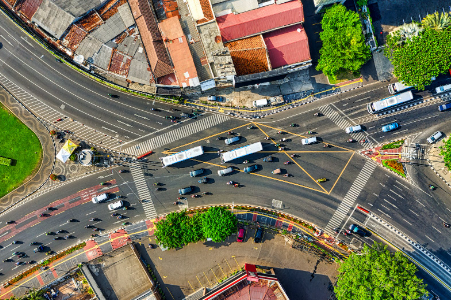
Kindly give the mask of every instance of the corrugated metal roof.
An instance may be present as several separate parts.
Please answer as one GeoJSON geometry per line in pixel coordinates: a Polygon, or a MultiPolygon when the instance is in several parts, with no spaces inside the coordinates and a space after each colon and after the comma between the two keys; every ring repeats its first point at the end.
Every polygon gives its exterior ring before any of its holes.
{"type": "Polygon", "coordinates": [[[88,33],[84,30],[75,24],[73,24],[62,42],[62,45],[74,51],[77,49],[81,41],[86,37],[88,33]]]}
{"type": "Polygon", "coordinates": [[[115,14],[97,29],[90,33],[90,37],[91,36],[105,43],[111,40],[115,37],[119,35],[121,33],[126,29],[126,27],[120,15],[121,14],[115,14]]]}
{"type": "Polygon", "coordinates": [[[80,17],[81,16],[87,12],[97,7],[106,2],[106,0],[88,0],[90,1],[82,0],[52,0],[57,6],[76,17],[80,17]]]}
{"type": "Polygon", "coordinates": [[[303,6],[301,2],[297,0],[278,5],[278,4],[269,5],[258,9],[242,13],[237,15],[231,14],[219,17],[216,19],[218,23],[223,41],[229,41],[269,31],[292,24],[303,22],[304,20],[303,6]]]}
{"type": "Polygon", "coordinates": [[[130,9],[129,5],[127,3],[118,7],[118,12],[120,15],[126,27],[127,28],[135,24],[133,16],[130,9]]]}
{"type": "Polygon", "coordinates": [[[111,60],[113,49],[107,45],[103,44],[99,51],[93,55],[93,64],[101,68],[102,69],[107,70],[109,66],[111,60]]]}
{"type": "MultiPolygon", "coordinates": [[[[31,20],[33,16],[39,7],[42,1],[43,0],[22,0],[17,2],[16,6],[16,10],[21,12],[27,19],[31,20]]],[[[15,1],[15,0],[11,1],[7,1],[13,5],[15,1]]]]}
{"type": "Polygon", "coordinates": [[[140,61],[136,59],[132,59],[130,66],[128,75],[127,79],[131,81],[143,84],[149,85],[150,83],[151,76],[150,71],[150,69],[147,62],[140,61]]]}
{"type": "Polygon", "coordinates": [[[88,35],[85,39],[83,39],[76,51],[77,56],[78,55],[83,55],[85,60],[91,57],[102,47],[103,43],[100,41],[88,35]]]}
{"type": "Polygon", "coordinates": [[[59,39],[62,35],[75,19],[75,17],[62,9],[50,0],[43,0],[43,1],[32,18],[32,21],[45,30],[50,34],[56,38],[59,39]]]}
{"type": "Polygon", "coordinates": [[[307,35],[302,25],[299,24],[274,31],[263,35],[267,47],[270,60],[272,67],[275,68],[300,62],[311,60],[307,35]]]}

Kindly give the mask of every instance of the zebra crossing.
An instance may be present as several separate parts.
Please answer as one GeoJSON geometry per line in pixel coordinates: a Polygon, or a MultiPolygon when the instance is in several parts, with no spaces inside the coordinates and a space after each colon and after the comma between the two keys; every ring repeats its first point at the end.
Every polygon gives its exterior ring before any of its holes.
{"type": "Polygon", "coordinates": [[[224,122],[230,119],[230,117],[220,114],[214,114],[195,122],[178,128],[143,142],[138,144],[124,149],[123,152],[133,155],[138,156],[149,152],[160,147],[196,133],[224,122]]]}
{"type": "MultiPolygon", "coordinates": [[[[332,121],[340,128],[344,130],[348,127],[355,125],[353,124],[352,124],[347,120],[339,113],[333,109],[334,108],[330,105],[326,105],[319,108],[320,112],[327,117],[332,121]]],[[[357,141],[367,140],[365,141],[367,142],[362,144],[362,145],[365,149],[369,149],[373,148],[373,144],[372,144],[371,140],[368,139],[366,134],[363,132],[358,132],[356,133],[352,133],[350,134],[353,139],[357,141]]]]}
{"type": "Polygon", "coordinates": [[[350,210],[354,207],[354,203],[357,198],[371,176],[377,165],[374,161],[368,159],[357,177],[349,190],[338,207],[334,214],[328,223],[325,228],[326,231],[332,234],[335,228],[339,228],[341,224],[346,217],[350,210]]]}
{"type": "Polygon", "coordinates": [[[62,112],[56,110],[35,97],[1,74],[0,75],[0,84],[31,112],[36,116],[56,130],[67,130],[74,134],[72,135],[77,138],[81,138],[86,141],[90,142],[94,146],[107,148],[111,148],[120,144],[120,140],[114,136],[114,137],[90,127],[70,118],[62,112]],[[62,121],[55,123],[57,119],[62,119],[62,121]]]}
{"type": "Polygon", "coordinates": [[[150,192],[144,177],[143,167],[140,163],[136,163],[135,167],[131,168],[130,167],[130,171],[137,189],[138,195],[143,207],[146,217],[146,219],[151,220],[157,218],[157,213],[151,198],[150,192]]]}

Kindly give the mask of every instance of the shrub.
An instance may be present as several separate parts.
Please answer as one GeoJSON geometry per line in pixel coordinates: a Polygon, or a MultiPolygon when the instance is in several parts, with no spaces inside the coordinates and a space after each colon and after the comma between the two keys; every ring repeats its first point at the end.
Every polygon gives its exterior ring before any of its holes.
{"type": "Polygon", "coordinates": [[[12,161],[11,159],[3,157],[0,157],[0,165],[10,166],[12,161]]]}
{"type": "Polygon", "coordinates": [[[78,156],[74,153],[72,153],[69,158],[71,162],[72,161],[75,161],[77,157],[78,156]]]}
{"type": "Polygon", "coordinates": [[[391,142],[393,143],[386,144],[381,147],[381,150],[390,149],[394,149],[398,148],[403,145],[404,141],[405,140],[398,140],[400,141],[391,142]]]}
{"type": "Polygon", "coordinates": [[[52,181],[56,181],[58,178],[59,177],[55,174],[51,174],[50,177],[50,178],[52,181]]]}
{"type": "Polygon", "coordinates": [[[384,166],[398,174],[404,177],[406,177],[406,175],[404,171],[404,167],[403,166],[398,160],[394,159],[395,160],[383,160],[382,162],[384,166]]]}
{"type": "Polygon", "coordinates": [[[55,134],[56,136],[56,131],[55,130],[51,130],[50,133],[50,135],[54,136],[55,134]]]}

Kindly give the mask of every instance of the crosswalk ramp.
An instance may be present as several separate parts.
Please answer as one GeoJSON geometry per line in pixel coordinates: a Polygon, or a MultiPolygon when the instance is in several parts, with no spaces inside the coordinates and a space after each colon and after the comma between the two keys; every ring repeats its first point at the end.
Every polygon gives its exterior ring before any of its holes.
{"type": "MultiPolygon", "coordinates": [[[[356,125],[357,124],[351,124],[351,122],[346,119],[343,115],[335,110],[332,105],[326,105],[319,108],[320,112],[327,117],[332,121],[340,128],[344,130],[348,127],[356,125]]],[[[351,138],[357,141],[367,140],[366,141],[366,142],[361,144],[365,149],[369,149],[373,148],[373,144],[370,139],[368,139],[366,134],[363,132],[359,132],[355,133],[350,133],[351,138]]]]}
{"type": "Polygon", "coordinates": [[[348,214],[351,209],[353,209],[354,204],[360,193],[365,186],[367,182],[370,178],[377,165],[373,160],[367,160],[365,164],[349,190],[345,196],[332,217],[326,226],[325,230],[329,233],[333,234],[335,228],[340,228],[341,224],[348,214]]]}
{"type": "Polygon", "coordinates": [[[153,150],[178,140],[207,129],[216,125],[224,122],[230,119],[230,117],[220,114],[214,114],[207,117],[205,117],[193,123],[186,125],[180,127],[148,140],[131,147],[126,148],[123,152],[136,156],[147,153],[153,150]]]}
{"type": "Polygon", "coordinates": [[[137,163],[134,167],[130,168],[130,171],[138,193],[138,196],[142,204],[146,217],[146,219],[150,220],[155,219],[157,215],[150,193],[147,183],[144,176],[144,171],[141,164],[137,163]]]}

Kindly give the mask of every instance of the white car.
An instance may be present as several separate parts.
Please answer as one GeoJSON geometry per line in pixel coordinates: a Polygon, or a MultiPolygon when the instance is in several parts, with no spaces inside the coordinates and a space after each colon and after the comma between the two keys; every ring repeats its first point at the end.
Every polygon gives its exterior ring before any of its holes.
{"type": "Polygon", "coordinates": [[[316,143],[318,142],[317,137],[309,137],[311,138],[302,139],[302,143],[303,145],[307,145],[311,144],[316,143]]]}
{"type": "Polygon", "coordinates": [[[427,138],[427,142],[431,144],[432,144],[438,141],[443,135],[443,133],[439,131],[435,132],[434,134],[427,138]]]}
{"type": "Polygon", "coordinates": [[[108,209],[111,210],[115,210],[120,208],[123,207],[123,201],[119,201],[115,202],[111,204],[108,205],[108,209]]]}
{"type": "Polygon", "coordinates": [[[97,196],[93,197],[92,198],[92,203],[98,203],[108,200],[109,197],[108,196],[106,193],[103,193],[97,196]]]}
{"type": "Polygon", "coordinates": [[[345,129],[346,133],[351,134],[349,133],[354,133],[362,131],[362,129],[361,125],[355,125],[357,126],[352,126],[348,127],[345,129]]]}

